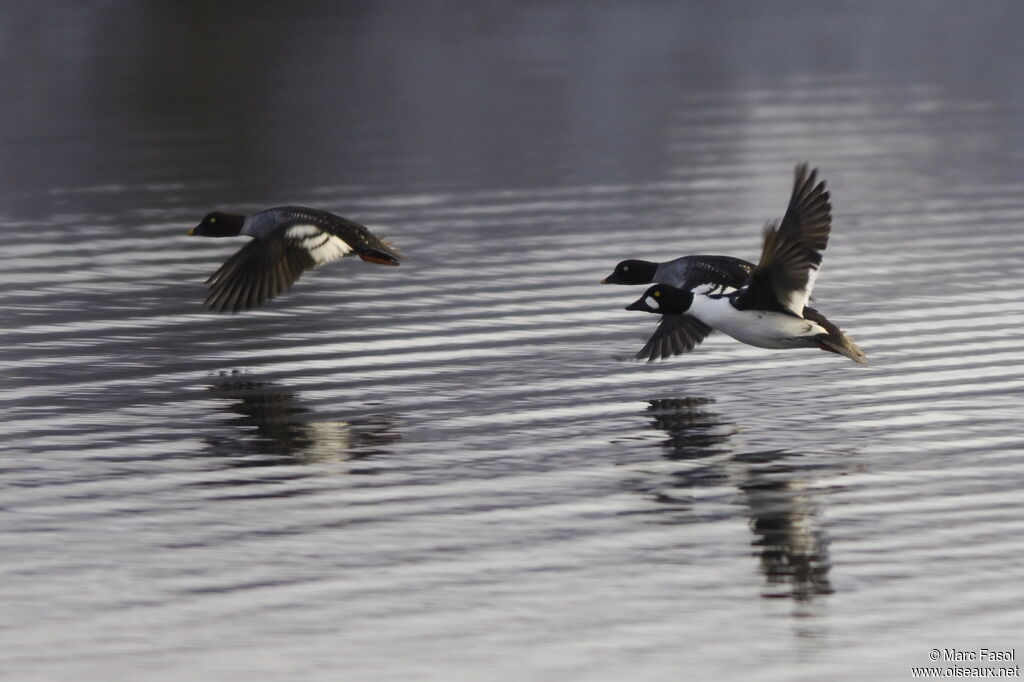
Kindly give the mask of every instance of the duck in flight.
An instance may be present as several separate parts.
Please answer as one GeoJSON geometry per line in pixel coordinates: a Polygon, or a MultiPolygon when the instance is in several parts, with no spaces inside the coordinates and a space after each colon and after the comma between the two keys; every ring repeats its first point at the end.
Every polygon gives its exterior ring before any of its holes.
{"type": "Polygon", "coordinates": [[[769,223],[765,228],[761,258],[745,284],[733,291],[702,293],[700,287],[686,288],[663,283],[655,284],[627,309],[688,318],[681,321],[687,334],[674,333],[669,337],[672,353],[689,352],[715,329],[749,345],[775,349],[812,347],[842,355],[862,364],[867,362],[866,356],[854,342],[822,314],[807,306],[831,231],[831,207],[824,181],[817,182],[817,169],[808,172],[806,164],[796,166],[793,194],[781,223],[769,223]]]}
{"type": "Polygon", "coordinates": [[[352,254],[368,262],[398,266],[401,255],[390,243],[372,234],[365,226],[328,212],[297,206],[284,206],[265,210],[248,217],[219,211],[209,213],[188,235],[213,237],[250,236],[252,240],[229,258],[207,281],[211,288],[206,303],[210,309],[221,312],[237,312],[257,306],[285,291],[307,270],[352,254]]]}
{"type": "MultiPolygon", "coordinates": [[[[634,259],[624,260],[617,264],[612,274],[602,280],[601,284],[644,284],[659,283],[705,295],[724,294],[737,290],[747,283],[755,267],[753,263],[735,257],[715,255],[691,255],[660,263],[634,259]]],[[[702,322],[691,316],[665,313],[652,336],[634,357],[651,361],[686,352],[706,337],[710,332],[702,322]]]]}

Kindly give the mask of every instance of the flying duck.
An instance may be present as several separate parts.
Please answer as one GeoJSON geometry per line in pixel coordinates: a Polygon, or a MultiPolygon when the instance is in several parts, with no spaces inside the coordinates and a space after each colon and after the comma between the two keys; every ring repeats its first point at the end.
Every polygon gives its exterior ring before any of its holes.
{"type": "Polygon", "coordinates": [[[368,262],[397,266],[401,255],[392,245],[371,233],[365,226],[328,212],[297,206],[284,206],[265,210],[248,217],[218,211],[209,213],[188,235],[213,237],[250,236],[252,240],[229,258],[207,281],[211,288],[206,303],[210,309],[221,312],[238,312],[261,304],[288,289],[304,271],[352,254],[368,262]]]}
{"type": "Polygon", "coordinates": [[[693,318],[704,326],[695,328],[698,332],[687,339],[680,353],[689,351],[715,328],[748,345],[776,349],[810,347],[843,355],[858,363],[867,363],[867,357],[856,344],[823,315],[806,305],[822,262],[821,252],[826,249],[831,227],[831,207],[824,181],[817,182],[817,169],[808,172],[806,163],[796,166],[793,194],[781,223],[772,222],[766,226],[761,257],[747,284],[732,292],[705,294],[666,284],[655,284],[626,309],[693,318]]]}
{"type": "MultiPolygon", "coordinates": [[[[754,264],[738,258],[718,255],[691,255],[660,263],[634,259],[624,260],[617,264],[612,274],[602,280],[601,284],[641,284],[660,283],[706,295],[729,293],[745,285],[754,269],[754,264]]],[[[686,352],[705,338],[712,331],[695,317],[678,314],[663,314],[658,327],[643,347],[634,357],[651,361],[686,352]]]]}
{"type": "Polygon", "coordinates": [[[612,274],[602,280],[601,284],[642,284],[661,283],[705,294],[724,293],[722,289],[728,288],[737,289],[745,284],[755,267],[753,263],[734,257],[715,255],[691,255],[660,263],[634,259],[624,260],[617,264],[612,274]]]}

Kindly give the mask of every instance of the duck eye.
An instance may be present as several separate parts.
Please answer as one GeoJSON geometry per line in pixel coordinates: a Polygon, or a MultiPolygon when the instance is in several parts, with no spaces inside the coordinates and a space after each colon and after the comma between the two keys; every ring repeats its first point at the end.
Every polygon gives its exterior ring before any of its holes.
{"type": "Polygon", "coordinates": [[[655,297],[660,297],[661,293],[660,290],[655,290],[657,291],[653,292],[655,297]]]}
{"type": "Polygon", "coordinates": [[[623,271],[626,272],[629,270],[629,266],[623,266],[623,271]]]}
{"type": "Polygon", "coordinates": [[[215,217],[211,217],[209,220],[210,224],[212,224],[216,223],[216,219],[215,217]]]}

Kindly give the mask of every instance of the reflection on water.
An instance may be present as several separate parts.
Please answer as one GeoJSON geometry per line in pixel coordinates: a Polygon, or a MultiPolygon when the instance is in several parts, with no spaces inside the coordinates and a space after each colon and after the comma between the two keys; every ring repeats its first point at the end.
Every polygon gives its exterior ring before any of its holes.
{"type": "Polygon", "coordinates": [[[828,576],[831,565],[828,552],[829,539],[822,527],[819,508],[814,496],[812,480],[797,462],[785,463],[792,455],[780,452],[738,456],[734,462],[750,466],[740,466],[735,475],[750,512],[750,525],[755,537],[752,543],[759,557],[761,569],[767,580],[764,597],[791,597],[798,601],[807,601],[817,595],[833,593],[828,576]]]}
{"type": "Polygon", "coordinates": [[[268,465],[267,456],[273,464],[299,464],[350,461],[384,453],[387,446],[401,440],[390,415],[375,415],[357,420],[316,420],[314,411],[303,406],[296,394],[271,382],[244,380],[235,378],[214,383],[208,389],[217,397],[227,400],[223,410],[238,416],[231,421],[247,434],[240,438],[214,436],[207,439],[211,449],[218,454],[237,456],[240,450],[249,455],[260,455],[258,466],[268,465]]]}
{"type": "MultiPolygon", "coordinates": [[[[828,553],[829,540],[822,526],[819,508],[813,492],[813,480],[794,454],[781,451],[731,454],[730,439],[741,429],[710,409],[715,399],[701,397],[648,400],[647,412],[653,417],[653,425],[669,434],[664,457],[675,461],[708,459],[705,464],[672,473],[670,488],[681,491],[695,487],[724,485],[740,489],[754,539],[752,544],[767,582],[764,597],[790,597],[800,602],[833,592],[828,575],[831,566],[828,553]]],[[[676,511],[680,509],[679,494],[669,494],[661,486],[653,494],[654,499],[676,511]]]]}
{"type": "Polygon", "coordinates": [[[697,458],[728,451],[728,447],[723,445],[728,441],[735,431],[734,425],[723,422],[714,412],[704,409],[706,405],[713,404],[714,400],[709,398],[693,397],[693,398],[650,399],[647,410],[655,427],[668,433],[669,439],[664,443],[670,448],[665,457],[673,459],[686,459],[697,458]]]}

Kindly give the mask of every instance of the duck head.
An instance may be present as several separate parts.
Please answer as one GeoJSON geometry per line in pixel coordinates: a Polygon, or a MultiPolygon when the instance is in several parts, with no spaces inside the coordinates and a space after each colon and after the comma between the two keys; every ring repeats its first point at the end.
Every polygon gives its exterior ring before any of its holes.
{"type": "Polygon", "coordinates": [[[188,236],[224,237],[238,236],[241,232],[245,220],[244,216],[217,211],[207,214],[197,226],[188,231],[188,236]]]}
{"type": "Polygon", "coordinates": [[[616,265],[612,274],[600,281],[603,284],[648,284],[652,282],[658,267],[657,263],[633,259],[622,261],[616,265]]]}
{"type": "Polygon", "coordinates": [[[626,310],[636,310],[659,314],[679,314],[687,312],[692,305],[694,294],[689,291],[666,285],[660,284],[651,287],[636,301],[626,307],[626,310]]]}

